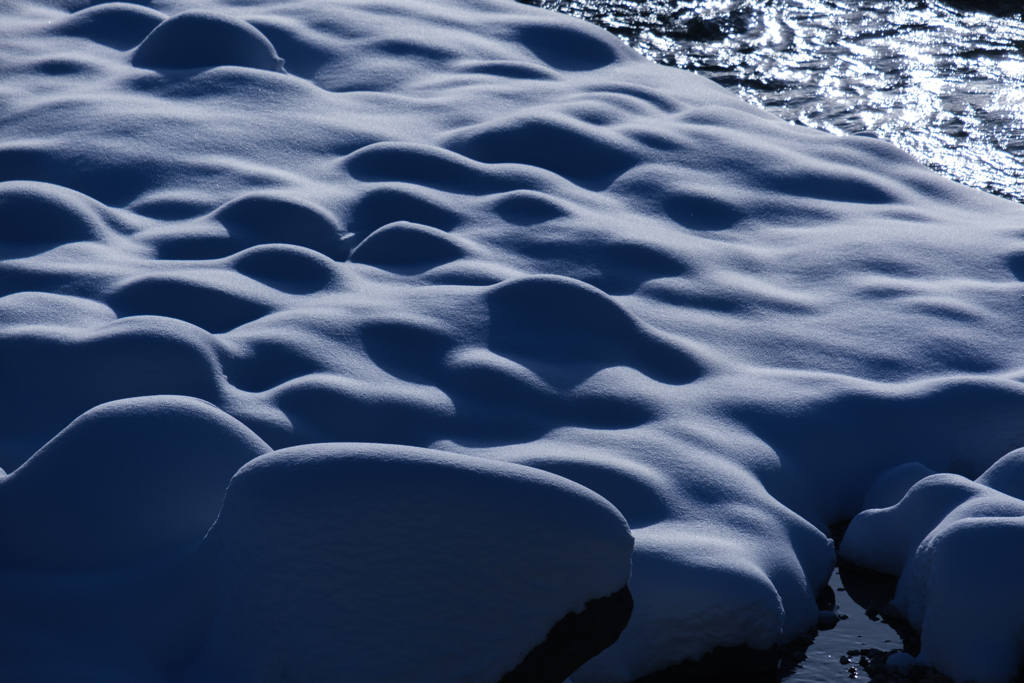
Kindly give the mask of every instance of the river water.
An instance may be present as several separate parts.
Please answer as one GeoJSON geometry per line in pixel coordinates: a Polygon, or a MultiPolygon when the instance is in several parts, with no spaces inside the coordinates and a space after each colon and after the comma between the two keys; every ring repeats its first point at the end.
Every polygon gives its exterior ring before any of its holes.
{"type": "Polygon", "coordinates": [[[740,97],[787,120],[840,135],[865,133],[889,140],[931,168],[958,182],[1024,203],[1024,1],[1013,0],[519,0],[586,19],[613,32],[651,60],[701,73],[737,93],[740,97]]]}

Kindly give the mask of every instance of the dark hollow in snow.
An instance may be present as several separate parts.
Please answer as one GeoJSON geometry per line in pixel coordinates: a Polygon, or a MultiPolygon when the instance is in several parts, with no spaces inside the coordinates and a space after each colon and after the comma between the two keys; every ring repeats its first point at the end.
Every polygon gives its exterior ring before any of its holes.
{"type": "Polygon", "coordinates": [[[500,683],[561,683],[587,661],[614,643],[628,622],[633,608],[633,600],[627,585],[612,595],[586,602],[583,612],[570,613],[554,625],[544,641],[533,649],[517,667],[501,678],[500,683]]]}

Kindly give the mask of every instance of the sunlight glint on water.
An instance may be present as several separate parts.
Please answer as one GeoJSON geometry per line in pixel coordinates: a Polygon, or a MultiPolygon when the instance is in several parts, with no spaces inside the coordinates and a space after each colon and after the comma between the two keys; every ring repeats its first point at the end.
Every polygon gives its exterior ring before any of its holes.
{"type": "Polygon", "coordinates": [[[1000,17],[945,5],[933,0],[619,0],[527,0],[533,4],[579,16],[611,30],[652,60],[696,71],[737,92],[743,98],[786,119],[837,134],[870,133],[889,140],[934,169],[961,183],[1024,202],[1024,22],[1020,15],[1000,17]]]}

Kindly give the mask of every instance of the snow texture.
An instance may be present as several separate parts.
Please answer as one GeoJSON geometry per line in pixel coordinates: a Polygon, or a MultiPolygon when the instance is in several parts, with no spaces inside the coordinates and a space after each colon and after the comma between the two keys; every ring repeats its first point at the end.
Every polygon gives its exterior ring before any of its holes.
{"type": "Polygon", "coordinates": [[[1020,569],[1024,564],[1024,469],[1024,449],[1017,449],[999,459],[975,481],[953,474],[933,474],[917,463],[901,466],[883,476],[883,487],[893,494],[889,500],[879,498],[851,522],[840,550],[843,556],[858,565],[900,577],[893,604],[921,634],[922,651],[917,661],[942,670],[959,681],[971,679],[981,683],[1001,683],[1015,678],[1021,666],[1020,646],[1024,641],[1024,596],[1019,589],[1020,569]],[[902,481],[904,493],[899,496],[894,482],[902,481]]]}
{"type": "Polygon", "coordinates": [[[770,647],[808,631],[819,615],[814,599],[836,562],[826,525],[858,515],[845,549],[862,564],[901,573],[899,605],[923,631],[923,657],[961,682],[1004,683],[1015,669],[1023,610],[1016,601],[1023,531],[1019,448],[1024,444],[1024,208],[941,179],[883,141],[790,127],[699,76],[648,63],[610,35],[570,18],[506,0],[293,0],[282,2],[7,0],[0,30],[0,469],[0,577],[9,588],[0,620],[0,679],[44,681],[454,681],[496,683],[566,614],[629,583],[635,612],[618,642],[572,675],[575,683],[623,683],[720,646],[770,647]]]}

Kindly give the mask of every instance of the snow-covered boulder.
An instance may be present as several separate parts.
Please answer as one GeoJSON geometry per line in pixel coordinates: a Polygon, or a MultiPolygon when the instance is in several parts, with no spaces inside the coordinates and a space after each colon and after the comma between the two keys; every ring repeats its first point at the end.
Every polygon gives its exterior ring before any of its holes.
{"type": "MultiPolygon", "coordinates": [[[[1007,491],[1020,491],[1020,450],[1003,456],[975,481],[953,474],[933,474],[919,479],[899,501],[889,507],[865,510],[852,520],[841,547],[842,556],[860,566],[900,577],[893,604],[921,634],[921,652],[917,663],[935,667],[959,683],[970,679],[982,683],[1004,683],[1014,678],[1021,667],[1021,645],[1024,641],[1024,596],[1018,588],[1021,568],[1024,564],[1024,501],[986,484],[995,484],[1007,491]]],[[[886,480],[905,479],[908,469],[900,473],[887,473],[886,480]]]]}
{"type": "Polygon", "coordinates": [[[270,451],[269,446],[236,419],[202,400],[183,396],[148,396],[109,402],[85,412],[10,475],[0,479],[0,567],[51,571],[92,571],[132,566],[181,551],[200,542],[217,518],[228,482],[243,464],[270,451]]]}
{"type": "MultiPolygon", "coordinates": [[[[340,671],[352,681],[457,681],[495,683],[514,670],[565,615],[582,613],[588,602],[618,594],[628,583],[633,540],[625,520],[607,501],[578,484],[534,468],[416,448],[375,444],[319,444],[281,450],[251,461],[230,482],[222,512],[203,546],[216,558],[215,607],[210,633],[189,680],[234,682],[269,680],[335,681],[340,671]]],[[[572,645],[581,651],[555,674],[536,678],[558,683],[610,642],[589,643],[582,631],[572,645]]],[[[612,641],[628,620],[629,609],[612,616],[612,641]]]]}

